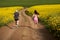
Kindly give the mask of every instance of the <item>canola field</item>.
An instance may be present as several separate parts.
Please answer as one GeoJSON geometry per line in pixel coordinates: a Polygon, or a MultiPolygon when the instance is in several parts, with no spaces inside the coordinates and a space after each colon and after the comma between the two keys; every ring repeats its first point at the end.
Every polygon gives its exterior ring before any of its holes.
{"type": "MultiPolygon", "coordinates": [[[[35,11],[36,9],[39,14],[39,21],[43,21],[41,22],[44,23],[49,30],[49,31],[53,33],[54,36],[60,37],[60,4],[55,4],[57,5],[38,5],[27,8],[29,9],[26,9],[30,12],[26,14],[28,14],[32,16],[32,14],[34,13],[34,9],[35,11]]],[[[16,9],[20,9],[24,7],[16,6],[14,7],[1,7],[0,10],[0,26],[6,25],[7,24],[14,20],[13,17],[13,13],[14,13],[16,9]]]]}
{"type": "Polygon", "coordinates": [[[14,20],[13,17],[13,13],[16,12],[14,11],[22,8],[24,7],[16,6],[14,7],[4,7],[0,8],[0,26],[6,25],[7,24],[14,20]]]}
{"type": "Polygon", "coordinates": [[[33,6],[29,8],[28,7],[29,14],[27,15],[32,15],[34,13],[34,9],[35,11],[36,9],[39,14],[39,18],[40,24],[42,22],[49,31],[50,32],[58,39],[60,38],[60,4],[56,4],[58,5],[41,5],[33,6]]]}
{"type": "MultiPolygon", "coordinates": [[[[28,11],[32,14],[34,13],[34,9],[35,11],[36,9],[39,14],[39,18],[41,19],[44,19],[44,21],[47,21],[48,25],[52,25],[54,27],[58,27],[58,24],[60,27],[60,5],[59,4],[57,5],[41,5],[33,6],[29,8],[28,7],[28,11]]],[[[53,28],[56,29],[58,30],[58,28],[53,28]]],[[[60,30],[60,29],[59,28],[59,30],[60,30]]]]}

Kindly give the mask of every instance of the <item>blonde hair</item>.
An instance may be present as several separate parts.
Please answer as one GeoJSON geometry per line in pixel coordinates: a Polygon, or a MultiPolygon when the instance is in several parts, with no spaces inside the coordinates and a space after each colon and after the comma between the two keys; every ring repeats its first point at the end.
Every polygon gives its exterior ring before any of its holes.
{"type": "Polygon", "coordinates": [[[18,12],[18,10],[15,11],[18,12]]]}

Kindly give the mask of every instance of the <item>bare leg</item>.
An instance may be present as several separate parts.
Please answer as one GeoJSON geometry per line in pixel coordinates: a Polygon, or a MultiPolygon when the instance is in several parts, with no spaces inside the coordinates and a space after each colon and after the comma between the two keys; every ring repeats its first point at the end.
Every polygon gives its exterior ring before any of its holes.
{"type": "Polygon", "coordinates": [[[17,29],[18,28],[19,22],[20,21],[15,21],[15,25],[17,29]]]}
{"type": "Polygon", "coordinates": [[[38,30],[38,22],[37,20],[34,24],[36,30],[37,28],[38,30]]]}
{"type": "Polygon", "coordinates": [[[17,25],[19,25],[19,19],[17,22],[17,25]]]}
{"type": "Polygon", "coordinates": [[[15,25],[17,25],[17,21],[15,21],[15,25]]]}

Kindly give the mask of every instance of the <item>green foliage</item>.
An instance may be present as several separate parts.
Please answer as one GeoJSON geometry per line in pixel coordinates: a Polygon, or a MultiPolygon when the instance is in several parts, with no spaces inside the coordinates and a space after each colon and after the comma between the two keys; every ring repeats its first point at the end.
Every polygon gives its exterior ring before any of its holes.
{"type": "Polygon", "coordinates": [[[27,10],[26,9],[25,13],[30,16],[32,17],[33,13],[31,13],[27,10]]]}
{"type": "Polygon", "coordinates": [[[60,2],[60,0],[0,0],[0,7],[9,6],[20,6],[18,5],[28,7],[36,5],[40,5],[45,4],[43,5],[48,4],[59,4],[60,2]]]}

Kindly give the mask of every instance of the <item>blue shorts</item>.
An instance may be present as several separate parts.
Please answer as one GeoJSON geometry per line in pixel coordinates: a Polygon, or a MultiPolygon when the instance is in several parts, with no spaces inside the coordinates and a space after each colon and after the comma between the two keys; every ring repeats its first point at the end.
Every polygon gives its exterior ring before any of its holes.
{"type": "Polygon", "coordinates": [[[15,19],[15,21],[18,21],[20,19],[15,19]]]}

